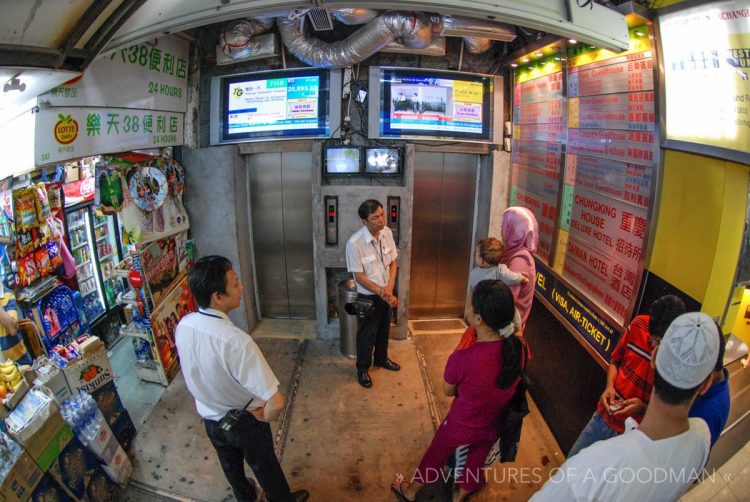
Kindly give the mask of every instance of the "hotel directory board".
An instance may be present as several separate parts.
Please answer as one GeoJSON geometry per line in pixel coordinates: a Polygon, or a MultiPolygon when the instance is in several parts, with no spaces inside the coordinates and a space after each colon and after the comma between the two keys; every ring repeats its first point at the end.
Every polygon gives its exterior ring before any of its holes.
{"type": "Polygon", "coordinates": [[[654,69],[647,25],[630,30],[631,40],[629,50],[618,54],[601,49],[569,50],[568,87],[569,103],[565,185],[566,207],[570,208],[569,228],[565,228],[567,244],[562,256],[562,276],[620,324],[624,325],[632,309],[642,270],[644,241],[647,236],[652,174],[658,158],[658,141],[654,108],[654,69]]]}
{"type": "Polygon", "coordinates": [[[652,179],[659,152],[655,109],[654,66],[648,26],[630,29],[631,44],[628,52],[615,53],[582,45],[568,45],[566,66],[550,70],[548,65],[522,68],[516,71],[513,113],[514,133],[510,203],[525,206],[534,211],[540,226],[540,244],[536,259],[547,279],[537,282],[537,292],[573,326],[605,360],[609,360],[621,330],[631,314],[643,267],[644,244],[649,232],[649,211],[652,195],[652,179]],[[559,90],[550,84],[558,81],[565,85],[559,90]],[[561,301],[564,289],[572,301],[561,301]],[[551,276],[551,270],[570,286],[551,276]]]}
{"type": "Polygon", "coordinates": [[[514,86],[514,107],[513,111],[514,127],[511,167],[511,187],[510,204],[525,206],[533,212],[539,225],[539,244],[536,256],[547,264],[551,263],[554,234],[558,217],[558,202],[562,161],[563,143],[565,136],[565,115],[563,93],[562,67],[560,62],[552,60],[538,72],[521,74],[514,86]]]}

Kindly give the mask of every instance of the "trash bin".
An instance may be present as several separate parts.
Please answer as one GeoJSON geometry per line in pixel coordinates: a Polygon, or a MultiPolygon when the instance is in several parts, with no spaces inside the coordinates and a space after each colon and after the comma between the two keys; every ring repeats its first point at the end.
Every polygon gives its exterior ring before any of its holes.
{"type": "Polygon", "coordinates": [[[344,307],[346,303],[350,303],[356,300],[358,294],[356,290],[356,284],[353,278],[349,278],[340,282],[338,286],[338,308],[340,328],[340,352],[345,356],[351,358],[356,358],[356,338],[358,326],[358,317],[347,313],[344,307]]]}

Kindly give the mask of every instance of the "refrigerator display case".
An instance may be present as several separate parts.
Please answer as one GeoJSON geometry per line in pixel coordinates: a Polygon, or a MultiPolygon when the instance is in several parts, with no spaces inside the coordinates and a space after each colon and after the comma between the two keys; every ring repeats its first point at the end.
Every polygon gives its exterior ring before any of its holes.
{"type": "Polygon", "coordinates": [[[85,203],[66,208],[66,222],[68,229],[69,247],[76,265],[76,277],[83,302],[83,311],[94,335],[98,336],[108,347],[119,335],[119,328],[123,321],[122,308],[116,301],[117,295],[125,290],[123,280],[114,272],[121,259],[121,252],[119,234],[119,226],[114,216],[98,215],[92,203],[85,203]]]}

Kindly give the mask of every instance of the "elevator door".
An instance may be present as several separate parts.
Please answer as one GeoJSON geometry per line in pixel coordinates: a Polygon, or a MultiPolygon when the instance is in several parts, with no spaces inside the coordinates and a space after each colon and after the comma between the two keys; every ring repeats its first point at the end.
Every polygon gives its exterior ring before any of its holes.
{"type": "Polygon", "coordinates": [[[473,247],[472,238],[474,215],[477,156],[468,154],[421,153],[416,154],[414,172],[413,227],[409,317],[415,319],[461,317],[463,313],[471,254],[473,247]]]}
{"type": "Polygon", "coordinates": [[[267,153],[248,156],[246,163],[249,170],[251,214],[256,276],[261,317],[303,319],[315,319],[312,226],[312,162],[311,153],[301,152],[283,153],[267,153]]]}

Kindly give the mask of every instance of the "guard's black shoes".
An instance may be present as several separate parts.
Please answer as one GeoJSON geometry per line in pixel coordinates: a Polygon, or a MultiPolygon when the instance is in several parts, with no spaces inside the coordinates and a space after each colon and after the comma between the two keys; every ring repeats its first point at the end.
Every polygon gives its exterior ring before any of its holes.
{"type": "Polygon", "coordinates": [[[358,369],[358,380],[359,384],[365,388],[372,388],[372,381],[367,370],[363,369],[358,369]]]}
{"type": "Polygon", "coordinates": [[[306,490],[298,490],[291,493],[292,497],[292,499],[296,502],[304,502],[308,500],[309,496],[309,492],[306,490]]]}
{"type": "Polygon", "coordinates": [[[376,367],[380,367],[390,371],[398,371],[401,369],[400,365],[389,359],[388,359],[382,364],[375,364],[376,367]]]}

